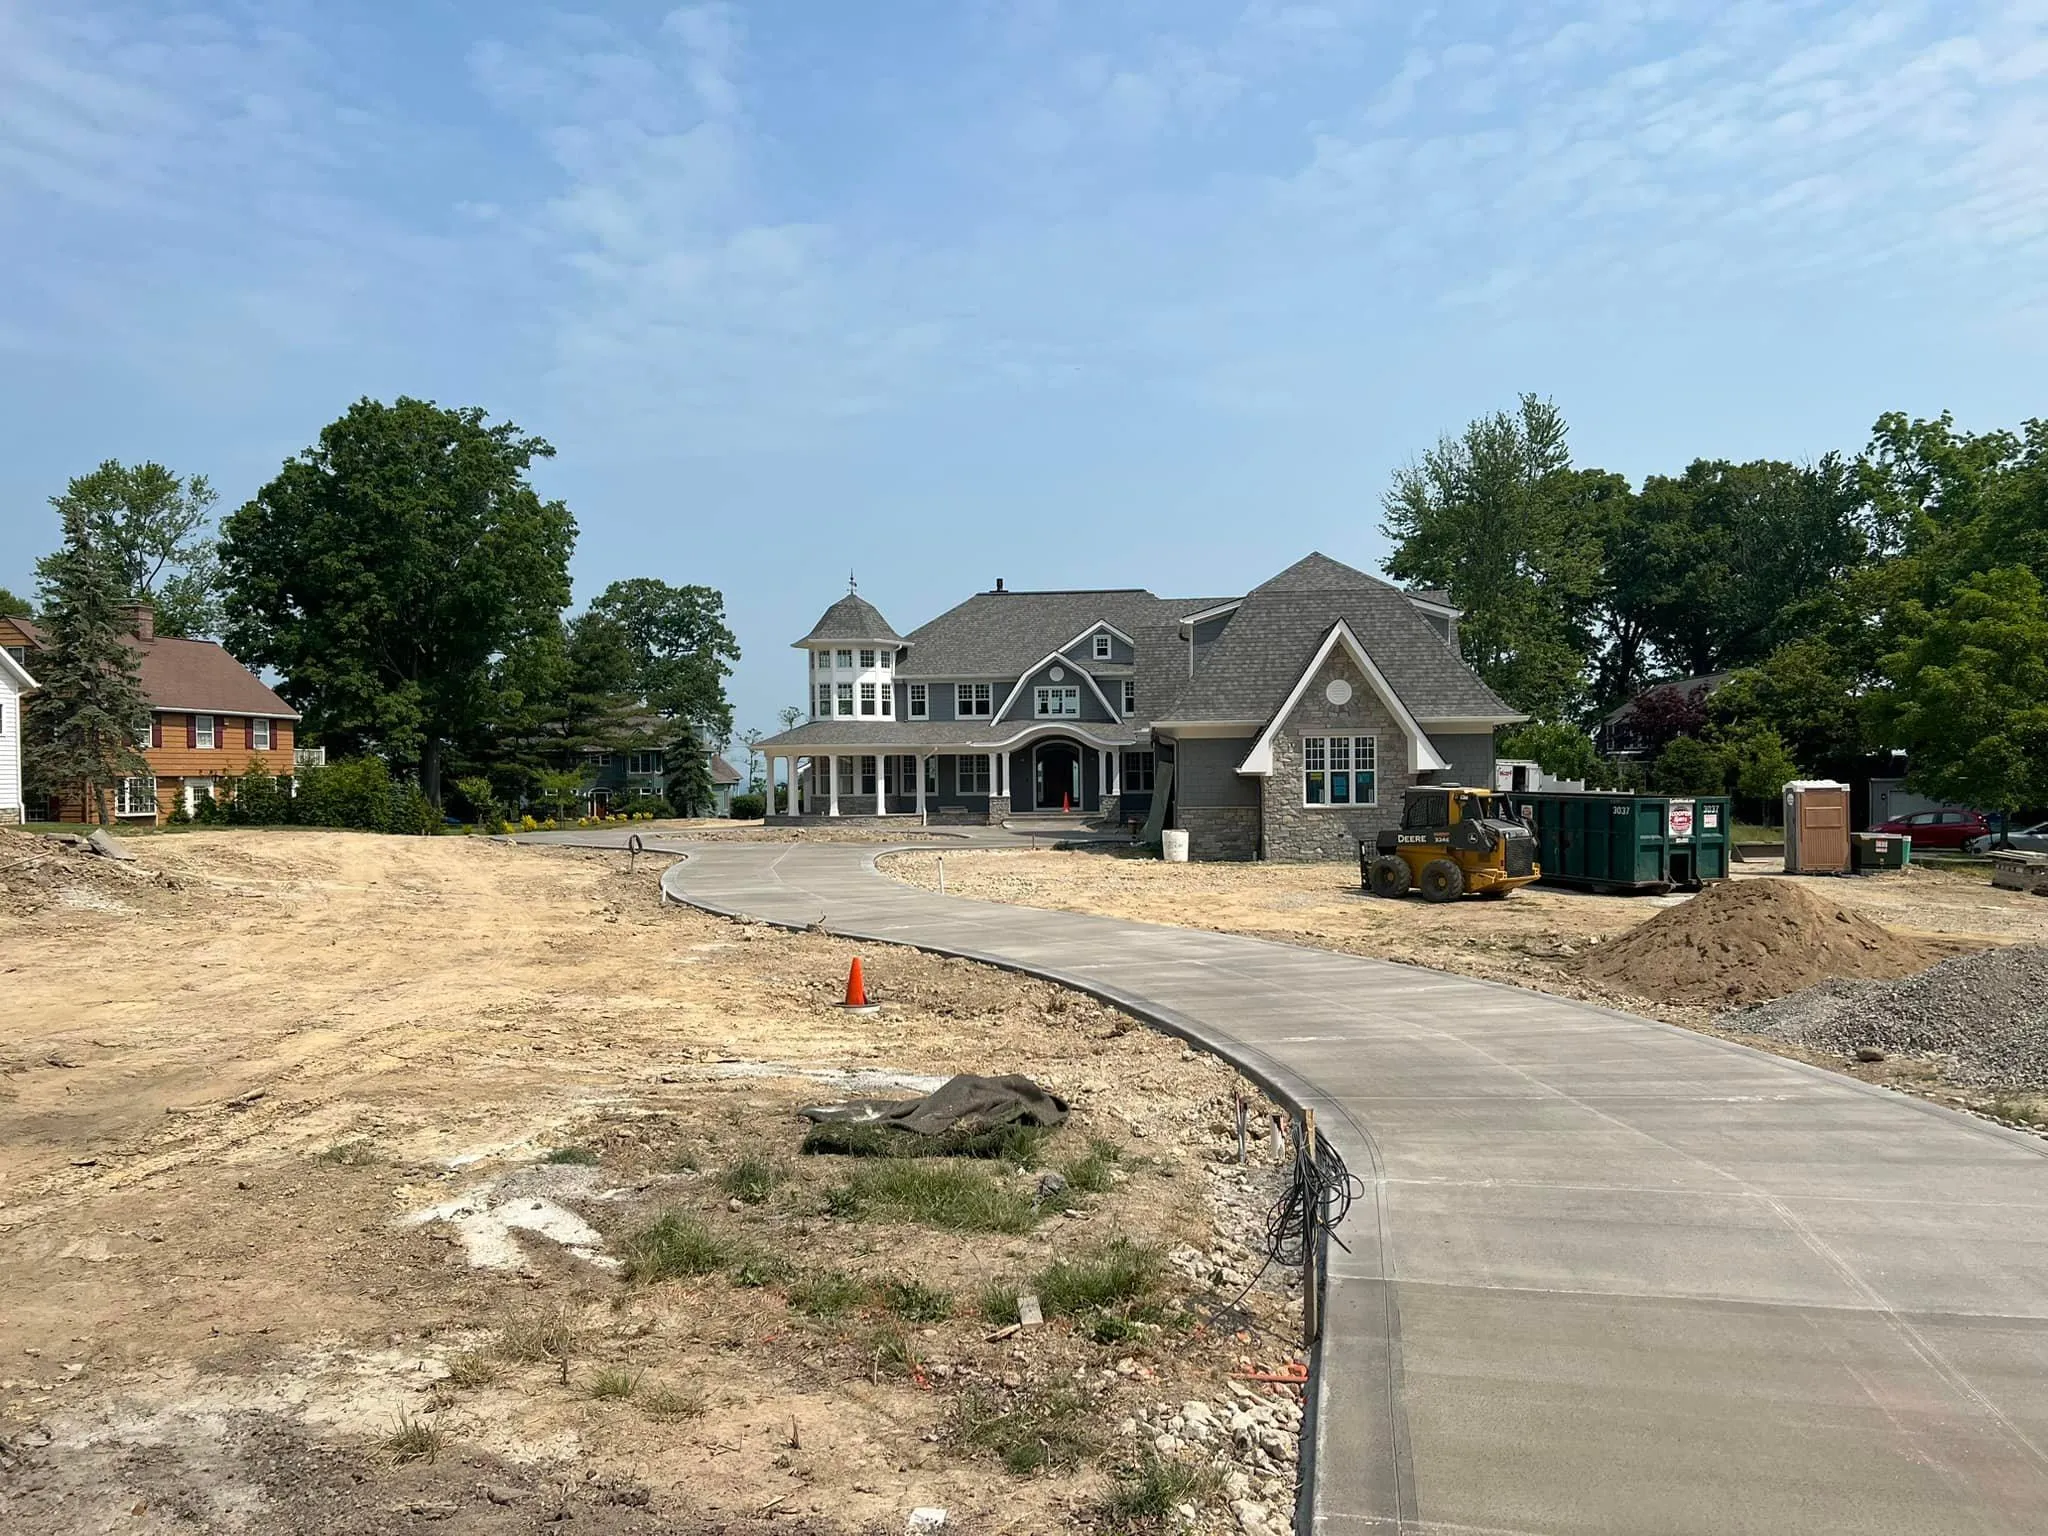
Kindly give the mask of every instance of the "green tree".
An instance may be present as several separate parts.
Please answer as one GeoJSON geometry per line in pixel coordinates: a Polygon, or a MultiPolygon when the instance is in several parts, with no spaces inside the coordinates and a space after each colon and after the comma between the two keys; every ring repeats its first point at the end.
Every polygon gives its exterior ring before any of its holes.
{"type": "Polygon", "coordinates": [[[375,751],[416,770],[429,802],[439,806],[444,752],[486,730],[486,713],[500,696],[493,685],[493,663],[557,624],[569,597],[568,562],[577,529],[561,501],[542,501],[526,477],[533,460],[553,456],[550,445],[506,422],[487,426],[484,411],[401,398],[392,405],[362,399],[224,523],[221,558],[229,589],[228,644],[243,660],[278,670],[281,692],[305,714],[307,730],[334,746],[375,751]]]}
{"type": "Polygon", "coordinates": [[[685,724],[665,749],[666,791],[669,804],[678,815],[692,817],[708,815],[715,804],[715,790],[710,772],[709,750],[694,727],[685,724]]]}
{"type": "Polygon", "coordinates": [[[539,800],[556,817],[565,818],[573,814],[588,792],[588,781],[580,769],[542,769],[537,775],[539,800]]]}
{"type": "Polygon", "coordinates": [[[732,731],[732,712],[724,684],[740,654],[737,640],[727,625],[721,592],[703,585],[677,586],[645,577],[613,582],[593,602],[589,611],[622,624],[633,653],[636,690],[649,707],[667,718],[688,720],[719,740],[732,731]]]}
{"type": "Polygon", "coordinates": [[[636,664],[626,626],[610,616],[593,610],[578,616],[567,625],[562,700],[559,719],[561,743],[576,750],[623,746],[638,704],[636,664]]]}
{"type": "Polygon", "coordinates": [[[1722,785],[1740,797],[1772,807],[1778,803],[1784,784],[1799,777],[1799,770],[1783,741],[1773,729],[1761,722],[1715,730],[1712,743],[1722,759],[1722,785]]]}
{"type": "Polygon", "coordinates": [[[1725,760],[1717,748],[1696,736],[1681,735],[1667,742],[1650,769],[1650,785],[1661,793],[1684,795],[1714,795],[1725,792],[1727,776],[1725,760]]]}
{"type": "Polygon", "coordinates": [[[0,587],[0,617],[33,617],[33,607],[30,602],[17,596],[4,587],[0,587]]]}
{"type": "Polygon", "coordinates": [[[1852,762],[1865,751],[1862,712],[1863,679],[1831,637],[1819,634],[1787,641],[1756,666],[1741,671],[1710,699],[1709,712],[1717,723],[1728,728],[1761,727],[1778,738],[1801,770],[1817,775],[1852,762]]]}
{"type": "Polygon", "coordinates": [[[104,825],[110,820],[109,793],[122,777],[149,774],[139,748],[150,730],[150,712],[140,685],[139,656],[126,606],[132,593],[117,552],[105,548],[85,507],[74,504],[61,509],[64,544],[39,564],[41,614],[49,645],[37,658],[36,674],[42,690],[27,714],[26,764],[30,780],[47,794],[82,788],[88,815],[104,825]]]}
{"type": "Polygon", "coordinates": [[[88,474],[71,479],[64,494],[50,499],[62,519],[75,512],[83,517],[97,545],[114,564],[127,596],[154,604],[156,632],[164,635],[191,637],[219,634],[222,622],[216,545],[210,534],[213,508],[218,499],[204,475],[181,477],[154,460],[130,467],[109,458],[88,474]]]}
{"type": "Polygon", "coordinates": [[[1873,696],[1872,711],[1880,732],[1910,753],[1909,786],[1937,798],[1986,809],[2011,811],[2048,801],[2048,598],[2033,571],[2013,565],[1972,575],[1938,608],[1910,601],[1898,622],[1906,638],[1882,662],[1888,685],[1873,696]]]}
{"type": "Polygon", "coordinates": [[[1602,778],[1604,766],[1594,743],[1584,730],[1569,722],[1533,722],[1509,731],[1502,737],[1497,750],[1500,757],[1535,760],[1545,774],[1557,779],[1597,782],[1602,778]]]}
{"type": "Polygon", "coordinates": [[[1398,473],[1384,500],[1383,532],[1396,546],[1387,570],[1399,580],[1446,591],[1466,615],[1458,629],[1463,656],[1506,701],[1543,718],[1560,718],[1579,702],[1593,640],[1590,624],[1600,573],[1599,523],[1614,488],[1609,477],[1572,474],[1563,418],[1552,403],[1524,394],[1516,411],[1479,418],[1398,473]]]}

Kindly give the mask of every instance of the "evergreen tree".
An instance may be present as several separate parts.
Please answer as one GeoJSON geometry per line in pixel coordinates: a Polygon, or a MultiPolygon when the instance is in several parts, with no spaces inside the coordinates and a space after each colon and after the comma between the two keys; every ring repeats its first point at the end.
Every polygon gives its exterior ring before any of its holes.
{"type": "Polygon", "coordinates": [[[710,775],[709,754],[694,728],[684,725],[665,751],[667,797],[671,807],[679,816],[692,817],[709,814],[714,802],[714,786],[710,775]]]}
{"type": "Polygon", "coordinates": [[[38,788],[55,795],[76,786],[82,791],[88,815],[105,825],[110,821],[109,792],[122,777],[149,773],[138,747],[150,729],[150,712],[141,689],[139,653],[129,641],[133,621],[126,605],[132,591],[119,561],[94,537],[93,525],[82,507],[63,508],[64,545],[39,566],[41,613],[50,644],[37,658],[37,678],[42,690],[29,711],[28,769],[38,788]]]}

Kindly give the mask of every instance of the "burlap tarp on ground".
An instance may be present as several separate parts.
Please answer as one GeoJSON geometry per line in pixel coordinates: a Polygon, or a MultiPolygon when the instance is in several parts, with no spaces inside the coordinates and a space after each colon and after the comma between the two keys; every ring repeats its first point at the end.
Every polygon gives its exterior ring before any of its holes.
{"type": "Polygon", "coordinates": [[[1064,1122],[1069,1106],[1025,1076],[1013,1074],[996,1077],[958,1075],[924,1098],[908,1100],[855,1100],[800,1109],[799,1116],[819,1124],[862,1124],[924,1136],[991,1131],[1010,1126],[1054,1127],[1064,1122]]]}

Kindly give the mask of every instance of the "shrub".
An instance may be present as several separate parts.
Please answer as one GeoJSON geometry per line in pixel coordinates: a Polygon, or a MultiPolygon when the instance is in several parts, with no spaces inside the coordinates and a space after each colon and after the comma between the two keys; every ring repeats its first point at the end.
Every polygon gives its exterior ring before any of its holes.
{"type": "Polygon", "coordinates": [[[495,824],[503,819],[502,805],[489,779],[482,776],[466,776],[455,780],[453,785],[461,807],[468,811],[467,819],[476,825],[485,826],[495,824]]]}
{"type": "Polygon", "coordinates": [[[744,820],[759,819],[763,817],[765,801],[761,794],[734,794],[730,803],[730,816],[734,819],[744,820]]]}
{"type": "Polygon", "coordinates": [[[224,824],[225,816],[212,791],[203,789],[195,793],[191,820],[196,824],[208,826],[224,824]]]}
{"type": "Polygon", "coordinates": [[[339,760],[304,770],[299,776],[298,793],[293,805],[293,820],[306,825],[373,831],[387,830],[394,786],[387,766],[381,758],[370,756],[339,760]]]}
{"type": "Polygon", "coordinates": [[[191,824],[193,818],[186,805],[185,798],[182,794],[174,798],[172,808],[167,819],[169,825],[179,826],[191,824]]]}
{"type": "Polygon", "coordinates": [[[628,1280],[647,1281],[706,1275],[722,1269],[732,1260],[728,1245],[697,1218],[675,1211],[667,1211],[628,1238],[623,1251],[623,1272],[628,1280]]]}
{"type": "Polygon", "coordinates": [[[227,821],[237,825],[280,825],[289,820],[291,811],[290,781],[273,775],[258,761],[252,759],[242,774],[229,781],[232,787],[225,809],[227,821]]]}

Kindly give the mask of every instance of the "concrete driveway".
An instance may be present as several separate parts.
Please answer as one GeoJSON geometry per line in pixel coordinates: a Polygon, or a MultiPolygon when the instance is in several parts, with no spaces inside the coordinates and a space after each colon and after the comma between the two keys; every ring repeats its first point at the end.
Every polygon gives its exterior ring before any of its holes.
{"type": "MultiPolygon", "coordinates": [[[[1314,1528],[1328,1533],[1427,1532],[1457,1536],[1844,1533],[2035,1535],[2048,1531],[2048,1144],[1915,1100],[1690,1032],[1511,987],[1253,939],[937,897],[875,873],[874,846],[720,844],[697,847],[664,878],[670,896],[717,911],[959,953],[1073,982],[1206,1041],[1317,1114],[1367,1188],[1333,1255],[1313,1446],[1314,1528]]],[[[870,971],[886,990],[885,956],[870,971]]]]}

